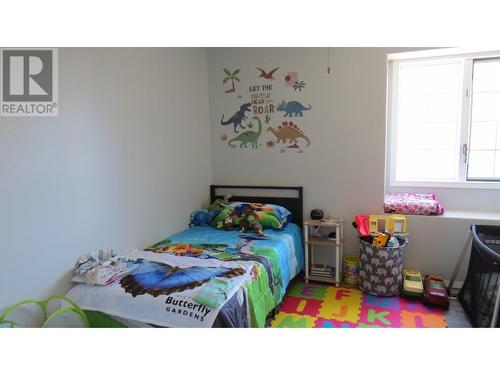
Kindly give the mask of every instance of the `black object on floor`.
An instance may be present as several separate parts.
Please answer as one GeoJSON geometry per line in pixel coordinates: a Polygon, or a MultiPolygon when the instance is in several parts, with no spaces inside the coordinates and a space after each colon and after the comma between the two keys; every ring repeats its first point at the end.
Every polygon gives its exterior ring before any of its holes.
{"type": "Polygon", "coordinates": [[[500,283],[500,226],[471,225],[472,239],[472,244],[469,264],[466,279],[458,295],[458,298],[474,327],[500,327],[500,319],[498,319],[498,311],[500,307],[500,297],[499,293],[500,283]]]}

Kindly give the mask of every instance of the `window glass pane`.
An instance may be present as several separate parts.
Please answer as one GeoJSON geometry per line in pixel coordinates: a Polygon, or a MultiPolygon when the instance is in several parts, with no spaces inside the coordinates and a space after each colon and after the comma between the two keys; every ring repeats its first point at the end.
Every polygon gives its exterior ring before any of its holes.
{"type": "Polygon", "coordinates": [[[421,63],[399,63],[397,110],[396,181],[406,181],[457,180],[458,176],[462,74],[463,68],[461,60],[421,63]]]}
{"type": "Polygon", "coordinates": [[[472,99],[472,105],[469,152],[468,179],[479,179],[488,180],[500,178],[499,168],[500,146],[500,59],[484,59],[474,61],[474,65],[472,99]]]}
{"type": "Polygon", "coordinates": [[[482,121],[491,121],[500,120],[500,86],[498,89],[499,91],[477,92],[473,89],[473,121],[477,122],[482,121]]]}
{"type": "Polygon", "coordinates": [[[474,91],[476,92],[497,91],[500,86],[500,75],[498,74],[498,70],[499,60],[495,59],[486,59],[482,60],[475,60],[474,67],[474,91]]]}
{"type": "Polygon", "coordinates": [[[493,178],[495,166],[495,151],[476,151],[470,154],[469,164],[468,169],[468,177],[474,179],[489,179],[493,178]]]}
{"type": "Polygon", "coordinates": [[[496,144],[497,124],[493,122],[473,122],[472,126],[474,130],[471,134],[470,146],[471,150],[493,150],[496,148],[496,144]]]}

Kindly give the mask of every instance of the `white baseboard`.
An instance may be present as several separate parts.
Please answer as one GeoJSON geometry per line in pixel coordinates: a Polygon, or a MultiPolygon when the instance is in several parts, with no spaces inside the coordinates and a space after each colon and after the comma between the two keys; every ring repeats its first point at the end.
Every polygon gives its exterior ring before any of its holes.
{"type": "MultiPolygon", "coordinates": [[[[454,289],[461,289],[464,283],[465,282],[459,281],[454,281],[453,288],[454,289]]],[[[450,281],[449,280],[445,280],[446,285],[449,286],[450,281]]]]}

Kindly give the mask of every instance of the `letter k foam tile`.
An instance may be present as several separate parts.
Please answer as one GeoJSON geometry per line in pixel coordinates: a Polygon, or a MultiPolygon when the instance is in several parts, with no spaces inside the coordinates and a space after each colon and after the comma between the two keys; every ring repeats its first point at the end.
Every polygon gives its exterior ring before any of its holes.
{"type": "Polygon", "coordinates": [[[392,327],[401,327],[401,316],[399,310],[392,310],[384,308],[376,307],[363,304],[361,310],[359,324],[365,326],[392,327]]]}

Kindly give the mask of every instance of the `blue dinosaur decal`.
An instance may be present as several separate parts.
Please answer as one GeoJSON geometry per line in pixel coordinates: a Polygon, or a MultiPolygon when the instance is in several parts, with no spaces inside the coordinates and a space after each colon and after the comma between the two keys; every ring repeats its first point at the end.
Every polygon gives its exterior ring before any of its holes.
{"type": "Polygon", "coordinates": [[[226,125],[233,124],[234,126],[234,132],[238,134],[237,128],[239,125],[242,129],[246,128],[240,123],[247,118],[245,115],[246,112],[250,112],[251,104],[252,103],[246,103],[241,105],[239,110],[232,116],[226,121],[224,121],[224,115],[222,116],[221,121],[221,125],[226,125]]]}
{"type": "Polygon", "coordinates": [[[284,117],[295,117],[300,116],[298,117],[303,117],[303,111],[309,110],[312,108],[310,104],[307,108],[304,105],[297,101],[292,101],[286,102],[283,100],[277,107],[277,111],[281,112],[285,112],[284,117]]]}

